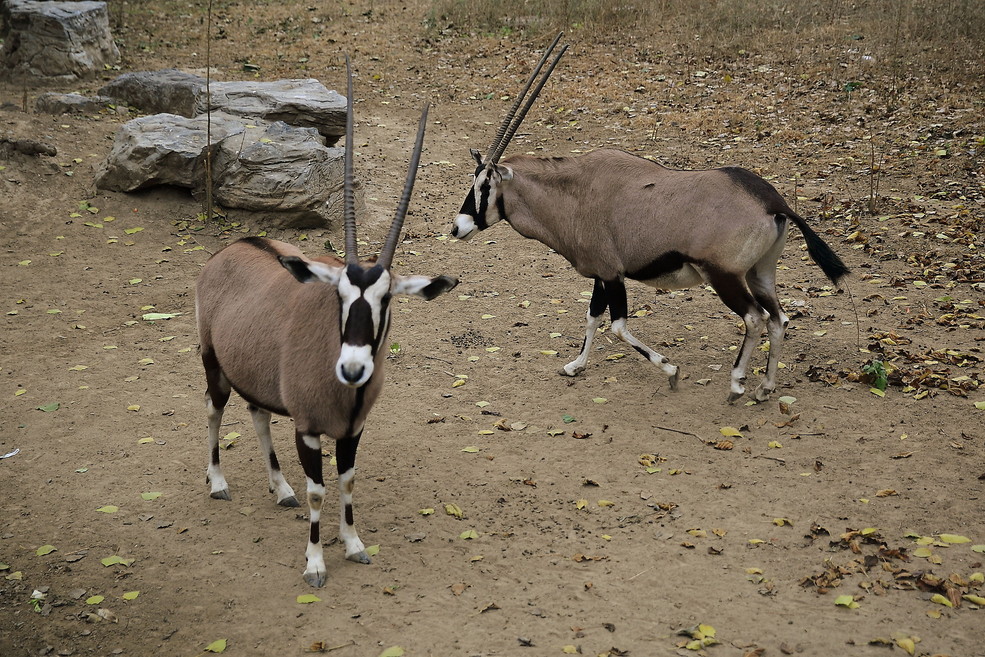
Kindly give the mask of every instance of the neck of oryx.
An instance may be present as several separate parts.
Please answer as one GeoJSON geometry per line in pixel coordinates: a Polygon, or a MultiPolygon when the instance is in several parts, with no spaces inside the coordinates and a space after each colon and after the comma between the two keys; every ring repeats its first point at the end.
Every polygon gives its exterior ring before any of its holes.
{"type": "Polygon", "coordinates": [[[563,256],[573,264],[582,230],[579,224],[579,215],[584,213],[584,204],[588,200],[579,198],[576,186],[560,184],[549,176],[540,175],[536,170],[527,172],[516,166],[513,179],[504,185],[503,202],[505,218],[516,231],[525,237],[539,241],[563,256]]]}

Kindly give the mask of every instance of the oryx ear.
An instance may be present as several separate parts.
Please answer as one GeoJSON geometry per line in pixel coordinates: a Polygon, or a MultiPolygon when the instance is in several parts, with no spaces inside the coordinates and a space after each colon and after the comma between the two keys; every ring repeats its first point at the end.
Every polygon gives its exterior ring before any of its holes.
{"type": "Polygon", "coordinates": [[[472,148],[471,147],[470,152],[474,160],[476,161],[477,165],[483,165],[483,159],[482,155],[478,149],[472,148]]]}
{"type": "Polygon", "coordinates": [[[500,177],[502,181],[509,181],[513,179],[513,171],[510,167],[503,165],[496,165],[496,170],[500,177]]]}
{"type": "Polygon", "coordinates": [[[342,267],[333,267],[323,263],[309,260],[295,256],[278,256],[279,261],[300,283],[308,283],[316,280],[330,284],[337,285],[342,272],[342,267]]]}
{"type": "Polygon", "coordinates": [[[431,278],[424,276],[406,276],[394,275],[394,279],[392,289],[394,293],[418,296],[427,300],[431,300],[452,289],[458,284],[458,279],[444,275],[431,278]]]}

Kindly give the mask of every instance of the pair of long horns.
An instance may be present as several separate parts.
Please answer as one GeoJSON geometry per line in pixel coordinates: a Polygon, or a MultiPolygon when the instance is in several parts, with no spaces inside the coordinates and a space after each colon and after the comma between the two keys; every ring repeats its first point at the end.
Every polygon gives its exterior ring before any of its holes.
{"type": "MultiPolygon", "coordinates": [[[[346,54],[347,90],[347,106],[344,163],[344,223],[346,264],[358,264],[354,189],[353,158],[354,145],[353,136],[353,85],[350,59],[346,54]]],[[[420,160],[429,109],[429,104],[425,104],[419,122],[416,140],[408,170],[403,191],[391,227],[378,258],[377,263],[386,269],[390,268],[408,208],[420,160]]]]}
{"type": "Polygon", "coordinates": [[[567,49],[568,45],[562,47],[541,78],[518,115],[517,112],[542,69],[563,35],[563,32],[558,34],[552,43],[545,51],[537,66],[532,73],[504,119],[498,131],[494,141],[482,162],[486,167],[497,163],[556,66],[567,49]]]}

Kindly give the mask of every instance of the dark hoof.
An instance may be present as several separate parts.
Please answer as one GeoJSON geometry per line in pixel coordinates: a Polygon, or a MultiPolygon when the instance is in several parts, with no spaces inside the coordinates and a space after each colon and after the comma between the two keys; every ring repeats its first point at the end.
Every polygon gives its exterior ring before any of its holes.
{"type": "Polygon", "coordinates": [[[679,370],[669,377],[669,386],[672,391],[678,391],[679,374],[679,370]]]}
{"type": "Polygon", "coordinates": [[[327,579],[327,573],[304,573],[303,578],[310,586],[318,588],[323,587],[327,579]]]}
{"type": "Polygon", "coordinates": [[[730,404],[732,404],[738,400],[743,396],[744,392],[737,393],[735,392],[730,392],[727,401],[730,404]]]}
{"type": "Polygon", "coordinates": [[[286,507],[299,507],[300,505],[298,500],[293,496],[291,496],[278,501],[278,505],[286,507]]]}
{"type": "Polygon", "coordinates": [[[211,492],[210,497],[214,499],[218,499],[222,500],[231,501],[231,497],[227,488],[222,490],[211,492]]]}
{"type": "Polygon", "coordinates": [[[370,564],[372,563],[371,559],[365,551],[361,551],[348,556],[346,558],[351,561],[363,564],[370,564]]]}

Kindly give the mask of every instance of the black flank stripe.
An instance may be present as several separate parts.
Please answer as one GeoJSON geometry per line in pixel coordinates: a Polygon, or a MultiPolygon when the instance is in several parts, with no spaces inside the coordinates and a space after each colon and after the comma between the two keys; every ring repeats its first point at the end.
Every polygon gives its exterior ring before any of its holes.
{"type": "Polygon", "coordinates": [[[626,277],[635,280],[650,280],[658,278],[663,275],[669,274],[682,268],[684,264],[698,262],[695,260],[677,251],[669,251],[662,254],[640,269],[632,272],[627,272],[626,277]]]}

